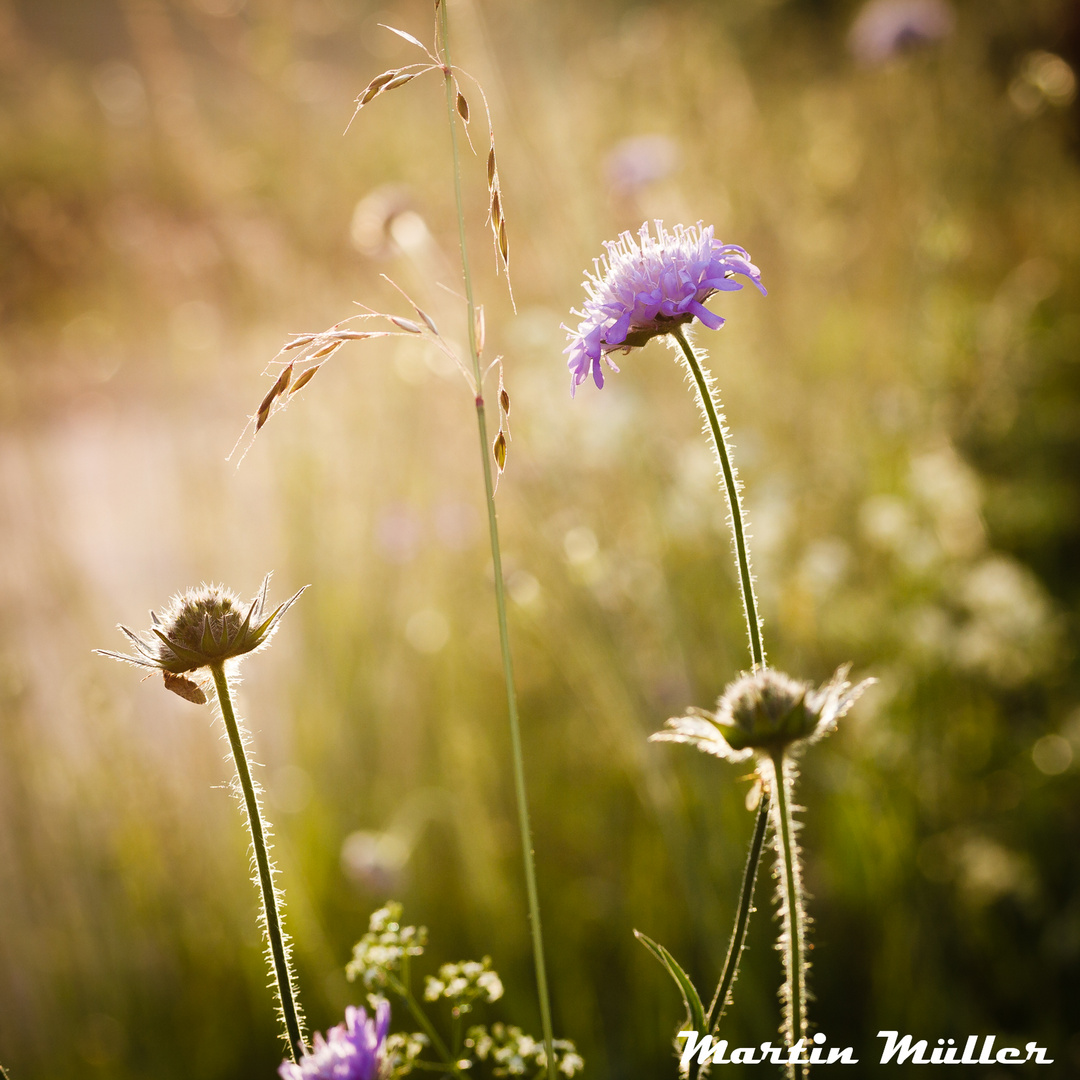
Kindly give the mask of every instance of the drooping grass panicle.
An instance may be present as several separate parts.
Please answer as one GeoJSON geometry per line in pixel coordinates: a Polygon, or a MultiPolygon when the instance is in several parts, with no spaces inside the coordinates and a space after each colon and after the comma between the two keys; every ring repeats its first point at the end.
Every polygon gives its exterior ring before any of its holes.
{"type": "Polygon", "coordinates": [[[296,394],[305,387],[325,364],[348,343],[390,337],[422,337],[430,342],[457,367],[474,395],[477,391],[474,373],[439,330],[433,319],[392,278],[381,276],[412,305],[416,319],[390,313],[376,311],[356,302],[363,312],[340,321],[324,331],[292,335],[268,365],[265,373],[273,376],[275,380],[246,424],[229,456],[233,457],[244,444],[238,461],[243,460],[254,439],[271,417],[287,408],[296,394]],[[352,325],[363,320],[379,320],[390,325],[389,329],[357,329],[352,325]]]}
{"type": "Polygon", "coordinates": [[[438,69],[438,64],[428,65],[418,63],[388,70],[372,79],[356,99],[356,107],[345,130],[347,134],[361,109],[376,97],[383,93],[396,89],[428,71],[438,69]]]}
{"type": "MultiPolygon", "coordinates": [[[[453,175],[469,342],[469,363],[464,363],[439,333],[434,321],[410,299],[419,321],[366,309],[357,319],[384,319],[393,329],[361,332],[344,329],[349,319],[320,334],[299,334],[289,341],[270,365],[274,381],[237,443],[237,448],[251,430],[253,437],[276,411],[280,410],[349,339],[398,333],[425,336],[452,358],[464,374],[475,404],[493,565],[496,609],[511,738],[511,754],[544,1044],[544,1057],[549,1080],[555,1080],[556,1065],[531,832],[529,820],[517,699],[509,640],[506,596],[495,504],[496,479],[493,475],[492,459],[499,477],[505,468],[509,439],[509,395],[506,390],[500,356],[488,368],[499,368],[498,403],[500,424],[495,440],[489,442],[481,363],[485,332],[483,310],[475,302],[466,241],[457,130],[459,121],[468,130],[473,115],[450,57],[447,6],[436,4],[436,50],[428,50],[414,35],[389,27],[392,32],[424,53],[430,62],[384,72],[371,81],[357,100],[357,111],[378,96],[436,67],[444,76],[453,165],[453,175]]],[[[467,76],[478,89],[488,124],[487,180],[490,222],[500,267],[508,273],[509,251],[490,111],[486,97],[472,76],[467,76]]],[[[406,1005],[415,1011],[407,996],[406,1005]]]]}
{"type": "MultiPolygon", "coordinates": [[[[516,310],[510,271],[510,252],[501,183],[496,152],[496,145],[490,109],[486,96],[480,83],[466,72],[461,72],[474,83],[483,103],[488,127],[489,139],[486,163],[486,179],[488,191],[488,211],[487,222],[491,231],[495,254],[496,274],[500,269],[505,273],[508,291],[512,307],[516,310]]],[[[468,128],[468,106],[465,97],[458,88],[457,93],[457,109],[463,120],[470,147],[476,154],[468,128]]]]}
{"type": "Polygon", "coordinates": [[[387,70],[374,77],[357,97],[355,110],[346,128],[346,134],[361,109],[381,94],[397,88],[411,81],[418,76],[432,70],[439,70],[444,66],[437,54],[438,48],[437,43],[435,53],[428,49],[421,41],[411,34],[384,23],[377,24],[422,51],[430,63],[420,62],[387,70]]]}
{"type": "MultiPolygon", "coordinates": [[[[475,405],[494,576],[495,600],[511,742],[511,757],[536,980],[548,1080],[556,1080],[557,1067],[532,835],[529,811],[515,677],[509,635],[506,592],[495,500],[495,487],[489,455],[487,419],[483,394],[479,338],[483,329],[483,319],[477,315],[467,244],[457,127],[460,114],[455,97],[458,86],[453,76],[447,4],[436,5],[436,17],[444,68],[448,126],[450,136],[462,274],[469,315],[468,323],[471,360],[478,390],[475,405]]],[[[497,193],[497,176],[493,133],[488,162],[489,193],[497,193]]],[[[505,464],[506,441],[497,436],[493,446],[500,474],[505,464]]],[[[505,223],[500,216],[499,240],[504,266],[508,269],[508,249],[505,243],[505,223]]],[[[509,403],[500,373],[500,420],[509,403]]]]}
{"type": "Polygon", "coordinates": [[[429,49],[414,35],[383,23],[379,25],[422,51],[429,62],[421,62],[389,69],[374,77],[356,98],[356,107],[347,127],[348,131],[360,110],[380,95],[395,89],[430,71],[440,71],[446,78],[451,109],[461,119],[470,151],[477,154],[471,131],[472,109],[459,81],[462,77],[469,80],[482,102],[487,126],[488,148],[486,167],[488,194],[488,223],[492,234],[497,274],[500,270],[505,274],[511,303],[516,308],[510,276],[510,252],[501,185],[496,154],[496,145],[490,107],[481,83],[470,73],[453,64],[450,59],[448,38],[440,31],[447,14],[436,5],[436,38],[433,50],[429,49]]]}
{"type": "MultiPolygon", "coordinates": [[[[473,142],[470,127],[471,110],[458,78],[462,76],[470,81],[480,97],[484,110],[488,134],[488,152],[486,162],[486,177],[488,192],[488,214],[487,221],[491,231],[495,254],[496,274],[501,268],[505,275],[511,304],[516,312],[509,266],[509,245],[497,156],[493,121],[487,96],[480,81],[468,72],[450,63],[448,35],[440,34],[440,47],[445,59],[444,73],[447,79],[448,100],[452,90],[454,101],[454,107],[461,120],[470,149],[476,156],[476,148],[473,142]]],[[[445,12],[441,12],[440,26],[448,29],[445,12]]]]}

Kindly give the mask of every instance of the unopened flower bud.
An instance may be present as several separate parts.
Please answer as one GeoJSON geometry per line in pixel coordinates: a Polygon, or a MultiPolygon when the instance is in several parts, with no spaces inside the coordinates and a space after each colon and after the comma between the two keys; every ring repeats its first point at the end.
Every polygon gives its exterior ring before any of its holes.
{"type": "Polygon", "coordinates": [[[249,603],[244,603],[233,593],[222,586],[205,584],[174,597],[170,606],[160,617],[151,611],[152,625],[147,635],[138,635],[125,626],[119,625],[136,650],[134,654],[122,654],[107,650],[96,650],[99,654],[134,665],[163,671],[167,688],[196,703],[203,703],[205,699],[197,685],[182,677],[185,673],[238,658],[267,644],[285,613],[305,589],[300,590],[267,616],[265,610],[270,574],[264,580],[258,596],[249,603]]]}
{"type": "Polygon", "coordinates": [[[810,682],[796,680],[780,672],[766,668],[743,674],[725,689],[712,712],[694,708],[685,716],[668,719],[664,730],[651,736],[651,741],[668,741],[690,744],[705,752],[733,761],[743,761],[757,753],[769,756],[815,741],[828,733],[874,680],[868,679],[853,687],[847,678],[850,664],[838,669],[830,680],[815,690],[810,682]]]}

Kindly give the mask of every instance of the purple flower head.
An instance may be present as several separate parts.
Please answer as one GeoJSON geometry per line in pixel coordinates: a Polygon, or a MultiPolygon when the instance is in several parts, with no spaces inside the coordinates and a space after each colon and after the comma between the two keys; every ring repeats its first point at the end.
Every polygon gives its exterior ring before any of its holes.
{"type": "Polygon", "coordinates": [[[853,24],[849,36],[849,46],[855,58],[865,65],[879,64],[904,51],[942,39],[951,33],[955,21],[953,11],[944,0],[870,0],[860,11],[853,24]]]}
{"type": "Polygon", "coordinates": [[[375,1018],[369,1018],[364,1008],[347,1006],[345,1023],[331,1028],[324,1039],[320,1033],[315,1034],[313,1047],[304,1054],[299,1063],[283,1062],[279,1069],[279,1076],[284,1080],[381,1080],[386,1060],[385,1042],[390,1020],[389,1002],[383,1001],[378,1004],[375,1018]]]}
{"type": "Polygon", "coordinates": [[[596,273],[588,273],[584,286],[589,295],[583,311],[573,311],[583,319],[575,332],[567,328],[570,345],[564,350],[572,376],[572,393],[591,374],[598,388],[604,387],[602,360],[618,372],[608,355],[615,349],[627,351],[696,318],[713,330],[723,325],[724,319],[705,308],[703,303],[716,292],[740,290],[743,284],[733,279],[736,273],[747,277],[765,294],[758,268],[751,263],[746,249],[714,240],[713,226],[678,226],[670,233],[656,220],[656,238],[650,233],[648,223],[643,224],[636,239],[626,231],[615,241],[605,242],[606,255],[594,263],[596,273]]]}

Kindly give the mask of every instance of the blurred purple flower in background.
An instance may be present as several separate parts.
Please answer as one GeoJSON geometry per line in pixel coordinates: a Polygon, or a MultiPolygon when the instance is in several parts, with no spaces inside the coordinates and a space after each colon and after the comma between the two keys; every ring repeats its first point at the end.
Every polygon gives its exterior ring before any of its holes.
{"type": "Polygon", "coordinates": [[[605,161],[605,171],[609,186],[614,193],[621,195],[629,195],[646,186],[668,176],[674,169],[677,157],[676,143],[668,136],[659,134],[628,137],[619,141],[608,154],[605,161]]]}
{"type": "Polygon", "coordinates": [[[375,536],[380,553],[386,561],[399,565],[405,565],[414,559],[423,545],[423,524],[417,511],[407,503],[395,502],[381,509],[378,514],[375,527],[375,536]]]}
{"type": "Polygon", "coordinates": [[[279,1076],[284,1080],[380,1080],[386,1059],[385,1042],[390,1020],[390,1005],[384,1000],[378,1006],[375,1018],[369,1018],[363,1008],[347,1006],[345,1023],[330,1029],[325,1039],[317,1032],[314,1037],[314,1044],[310,1051],[304,1054],[299,1063],[283,1062],[279,1069],[279,1076]]]}
{"type": "Polygon", "coordinates": [[[619,371],[607,355],[619,347],[625,352],[698,317],[711,330],[723,325],[724,319],[704,307],[704,302],[716,292],[740,290],[743,284],[734,280],[733,274],[745,275],[765,294],[758,268],[750,262],[748,251],[735,245],[726,245],[714,239],[712,226],[677,226],[669,233],[658,220],[654,239],[647,223],[643,224],[636,239],[627,231],[616,241],[605,241],[606,255],[594,263],[596,273],[588,273],[584,286],[589,295],[583,311],[573,311],[583,319],[575,332],[567,328],[570,345],[563,351],[569,355],[568,366],[572,375],[572,392],[591,375],[599,389],[604,385],[601,358],[615,371],[619,371]]]}
{"type": "Polygon", "coordinates": [[[952,32],[955,21],[953,9],[943,0],[870,0],[861,9],[852,26],[848,39],[850,50],[857,60],[868,65],[879,64],[901,52],[942,39],[952,32]]]}

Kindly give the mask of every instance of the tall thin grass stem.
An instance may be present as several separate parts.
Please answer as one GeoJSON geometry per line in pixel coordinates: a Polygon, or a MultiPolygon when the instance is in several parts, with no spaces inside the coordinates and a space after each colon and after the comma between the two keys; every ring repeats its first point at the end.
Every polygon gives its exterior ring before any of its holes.
{"type": "Polygon", "coordinates": [[[252,777],[245,747],[233,707],[227,677],[222,663],[211,664],[219,705],[226,728],[238,776],[243,792],[263,903],[263,920],[270,947],[276,980],[281,1015],[285,1025],[293,1061],[298,1061],[305,1049],[287,945],[282,930],[265,826],[252,777]]]}
{"type": "MultiPolygon", "coordinates": [[[[783,929],[782,940],[786,982],[784,990],[785,1022],[784,1033],[791,1045],[806,1037],[804,957],[805,953],[804,930],[805,918],[802,903],[801,876],[790,801],[794,765],[781,749],[772,754],[772,760],[775,777],[775,833],[780,863],[783,929]]],[[[806,1074],[802,1065],[788,1066],[788,1076],[800,1080],[806,1074]]]]}
{"type": "Polygon", "coordinates": [[[475,400],[494,575],[496,605],[511,738],[515,790],[519,821],[541,1021],[549,1080],[557,1080],[550,1003],[527,796],[517,699],[508,630],[506,600],[482,382],[483,378],[476,338],[475,307],[467,249],[454,90],[451,66],[447,1],[440,3],[439,23],[443,54],[447,107],[453,159],[454,182],[462,266],[467,304],[467,318],[471,359],[476,388],[475,400]]]}

